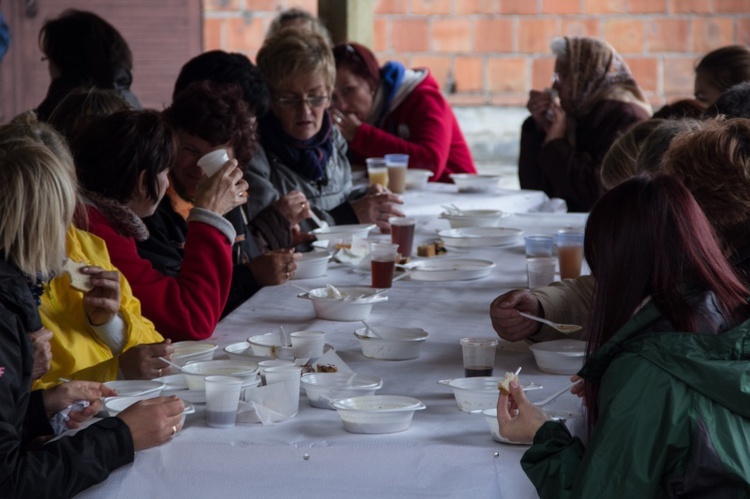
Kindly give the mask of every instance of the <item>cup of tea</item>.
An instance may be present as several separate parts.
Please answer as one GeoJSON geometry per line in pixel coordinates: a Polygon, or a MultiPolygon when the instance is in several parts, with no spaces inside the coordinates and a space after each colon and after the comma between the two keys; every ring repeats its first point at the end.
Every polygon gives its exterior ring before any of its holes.
{"type": "Polygon", "coordinates": [[[197,164],[203,171],[204,175],[211,177],[230,159],[226,149],[218,149],[209,152],[198,160],[197,164]]]}
{"type": "Polygon", "coordinates": [[[370,185],[380,185],[385,188],[388,188],[389,174],[385,159],[383,158],[367,158],[366,161],[367,169],[367,173],[370,185]]]}
{"type": "Polygon", "coordinates": [[[465,377],[492,376],[493,372],[496,352],[496,348],[499,342],[496,338],[474,337],[460,339],[462,349],[465,377]]]}
{"type": "Polygon", "coordinates": [[[372,288],[388,288],[392,287],[393,274],[398,253],[398,245],[390,243],[376,242],[370,244],[370,255],[372,275],[372,288]]]}
{"type": "Polygon", "coordinates": [[[571,231],[563,230],[557,232],[557,242],[560,271],[560,279],[572,279],[581,276],[581,270],[583,255],[584,233],[579,231],[571,231]]]}
{"type": "Polygon", "coordinates": [[[404,217],[390,217],[388,221],[391,227],[391,242],[398,245],[398,252],[403,259],[412,255],[416,221],[414,218],[404,217]]]}

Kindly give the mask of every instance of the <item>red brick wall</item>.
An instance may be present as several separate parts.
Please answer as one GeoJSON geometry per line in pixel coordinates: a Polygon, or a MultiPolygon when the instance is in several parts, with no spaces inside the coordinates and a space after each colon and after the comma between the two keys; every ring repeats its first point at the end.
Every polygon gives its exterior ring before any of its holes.
{"type": "MultiPolygon", "coordinates": [[[[655,107],[677,98],[693,96],[693,65],[706,52],[728,44],[750,44],[750,0],[374,0],[374,49],[381,61],[398,60],[409,66],[428,66],[444,85],[449,72],[455,78],[457,93],[450,98],[454,104],[475,105],[524,105],[529,89],[549,86],[553,63],[549,50],[550,38],[566,35],[587,35],[605,38],[623,55],[655,107]]],[[[204,0],[204,48],[243,51],[253,58],[277,9],[298,6],[316,13],[318,0],[204,0]]]]}

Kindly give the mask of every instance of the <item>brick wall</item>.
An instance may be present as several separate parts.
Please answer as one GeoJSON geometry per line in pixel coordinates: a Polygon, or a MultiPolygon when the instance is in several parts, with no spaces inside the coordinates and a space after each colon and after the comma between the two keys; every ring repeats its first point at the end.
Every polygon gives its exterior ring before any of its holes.
{"type": "MultiPolygon", "coordinates": [[[[374,49],[381,61],[398,60],[409,66],[428,66],[445,88],[450,76],[454,79],[457,92],[449,98],[455,105],[523,105],[530,89],[548,86],[554,63],[548,49],[551,38],[564,35],[587,35],[605,38],[623,55],[655,107],[677,98],[693,96],[693,64],[708,51],[729,44],[750,44],[750,0],[372,0],[374,4],[374,49]]],[[[253,59],[270,21],[279,9],[295,6],[317,13],[317,0],[204,0],[204,48],[246,52],[253,59]]]]}

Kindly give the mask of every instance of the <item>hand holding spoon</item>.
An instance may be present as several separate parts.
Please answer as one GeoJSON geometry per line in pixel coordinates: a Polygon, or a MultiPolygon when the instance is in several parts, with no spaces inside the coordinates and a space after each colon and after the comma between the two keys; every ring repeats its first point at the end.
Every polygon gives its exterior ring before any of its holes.
{"type": "Polygon", "coordinates": [[[559,324],[533,315],[518,311],[519,315],[523,317],[543,323],[551,327],[564,334],[570,334],[578,331],[582,329],[581,325],[563,324],[559,324]]]}

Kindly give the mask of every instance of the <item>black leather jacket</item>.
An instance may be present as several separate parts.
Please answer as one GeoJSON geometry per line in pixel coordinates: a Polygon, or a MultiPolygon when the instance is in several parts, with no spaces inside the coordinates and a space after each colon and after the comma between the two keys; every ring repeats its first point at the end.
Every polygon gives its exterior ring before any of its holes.
{"type": "Polygon", "coordinates": [[[105,479],[111,471],[134,460],[134,452],[131,434],[126,424],[118,418],[106,418],[69,437],[64,437],[32,451],[27,451],[27,445],[32,438],[53,434],[44,409],[41,391],[30,392],[33,363],[33,350],[27,334],[42,327],[36,303],[23,276],[17,269],[0,259],[0,498],[38,498],[69,497],[105,479]]]}

